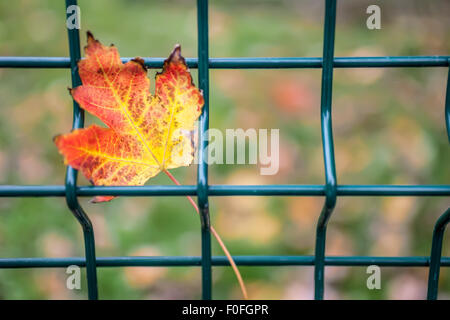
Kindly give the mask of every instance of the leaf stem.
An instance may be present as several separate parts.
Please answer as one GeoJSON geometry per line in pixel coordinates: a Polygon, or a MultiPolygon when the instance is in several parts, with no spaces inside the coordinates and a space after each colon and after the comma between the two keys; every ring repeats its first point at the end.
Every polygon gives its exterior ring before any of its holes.
{"type": "MultiPolygon", "coordinates": [[[[225,254],[235,274],[239,283],[241,290],[245,300],[248,300],[248,296],[244,281],[243,280],[238,268],[226,246],[219,235],[213,227],[214,226],[210,226],[210,230],[213,235],[216,239],[219,245],[225,254]]],[[[168,170],[164,170],[164,173],[177,185],[182,185],[178,181],[168,170]]],[[[199,215],[200,214],[199,209],[197,205],[190,195],[186,197],[199,215]]]]}

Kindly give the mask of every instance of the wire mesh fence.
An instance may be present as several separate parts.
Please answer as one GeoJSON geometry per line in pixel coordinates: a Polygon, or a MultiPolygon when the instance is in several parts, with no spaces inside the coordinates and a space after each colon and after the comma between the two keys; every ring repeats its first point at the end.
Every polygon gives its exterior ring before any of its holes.
{"type": "MultiPolygon", "coordinates": [[[[199,148],[206,148],[205,135],[209,125],[209,69],[249,69],[322,68],[321,105],[320,113],[325,180],[324,185],[256,185],[252,186],[212,185],[208,184],[208,166],[200,151],[196,185],[178,186],[140,186],[133,187],[77,186],[77,171],[68,166],[64,185],[46,185],[32,186],[0,185],[0,197],[65,197],[68,207],[80,224],[84,235],[85,257],[49,258],[0,258],[0,268],[60,268],[76,265],[86,268],[89,299],[98,299],[97,268],[102,267],[155,266],[200,266],[202,271],[202,299],[212,299],[212,267],[230,264],[223,256],[212,256],[210,231],[209,196],[311,196],[324,197],[324,205],[317,222],[315,252],[313,256],[234,256],[236,264],[246,266],[314,266],[315,299],[324,299],[325,266],[366,266],[373,265],[395,267],[429,267],[428,290],[427,299],[437,299],[440,267],[450,267],[450,257],[442,257],[442,247],[445,229],[450,219],[450,207],[436,221],[431,242],[432,248],[429,256],[384,257],[366,256],[325,256],[327,226],[339,197],[382,196],[450,196],[450,185],[341,185],[337,183],[332,124],[332,93],[334,68],[370,68],[437,67],[450,68],[450,56],[438,56],[334,57],[334,49],[337,0],[325,0],[323,56],[319,58],[210,58],[208,50],[208,0],[197,0],[198,58],[186,58],[189,68],[198,68],[198,84],[204,95],[205,103],[199,124],[199,148]],[[90,219],[79,203],[77,198],[98,195],[131,196],[196,196],[201,214],[201,256],[115,257],[96,257],[94,231],[90,219]]],[[[0,68],[70,68],[73,87],[81,85],[76,63],[81,59],[79,29],[68,29],[69,57],[0,57],[0,68]]],[[[450,75],[449,71],[444,111],[447,133],[450,144],[450,75]]],[[[73,107],[73,130],[84,126],[84,112],[74,100],[73,107]]],[[[156,58],[144,58],[146,67],[161,68],[164,59],[156,58]]],[[[77,0],[66,0],[66,8],[77,4],[77,0]]]]}

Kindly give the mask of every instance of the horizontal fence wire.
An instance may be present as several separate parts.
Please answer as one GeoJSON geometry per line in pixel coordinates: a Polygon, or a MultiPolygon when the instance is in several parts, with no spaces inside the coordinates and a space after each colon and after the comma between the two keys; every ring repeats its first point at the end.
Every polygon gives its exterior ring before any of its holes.
{"type": "MultiPolygon", "coordinates": [[[[445,67],[449,66],[450,56],[418,56],[414,57],[406,56],[381,56],[377,57],[337,57],[333,59],[333,68],[366,68],[431,67],[445,67]]],[[[210,69],[278,69],[301,68],[322,68],[324,59],[316,57],[307,58],[303,57],[282,58],[280,57],[267,57],[265,58],[208,58],[208,65],[210,69]]],[[[70,68],[70,58],[64,57],[0,57],[0,68],[70,68]]],[[[165,58],[153,58],[143,57],[146,67],[151,68],[162,68],[165,58]]],[[[185,58],[189,67],[194,69],[198,68],[198,59],[194,58],[185,58]]],[[[124,63],[129,61],[134,58],[121,58],[124,63]]]]}
{"type": "MultiPolygon", "coordinates": [[[[209,185],[207,191],[209,196],[326,196],[325,190],[327,188],[323,185],[209,185]]],[[[446,196],[450,196],[450,185],[337,185],[336,192],[338,196],[446,196]]],[[[150,186],[80,186],[76,188],[76,195],[82,197],[111,195],[112,196],[132,196],[136,197],[149,196],[197,196],[197,186],[193,185],[172,186],[168,185],[152,185],[150,186]]],[[[34,186],[14,185],[0,185],[0,197],[64,197],[66,193],[66,188],[62,185],[38,185],[34,186]]]]}
{"type": "MultiPolygon", "coordinates": [[[[156,267],[187,266],[198,267],[202,267],[202,258],[198,256],[169,256],[135,257],[131,256],[117,257],[98,257],[95,264],[99,267],[137,267],[141,266],[156,267]]],[[[327,256],[325,259],[325,265],[332,266],[364,266],[375,265],[389,267],[426,267],[430,265],[430,257],[421,256],[389,257],[347,256],[327,256]]],[[[81,257],[74,257],[70,258],[4,258],[0,259],[0,268],[61,268],[76,265],[82,267],[86,267],[86,260],[81,257]]],[[[315,262],[315,256],[232,256],[237,265],[244,266],[314,266],[315,262]]],[[[229,262],[225,256],[212,256],[212,265],[217,266],[230,266],[229,262]]],[[[441,266],[450,267],[450,257],[443,257],[441,260],[441,266]]]]}
{"type": "MultiPolygon", "coordinates": [[[[64,185],[0,185],[0,197],[65,197],[69,209],[80,224],[84,235],[85,257],[49,258],[0,258],[0,268],[63,268],[74,264],[87,269],[88,299],[98,299],[97,267],[202,267],[202,299],[212,299],[212,266],[230,266],[225,256],[212,256],[209,226],[209,196],[321,196],[326,200],[317,225],[315,256],[233,256],[238,266],[313,266],[315,270],[315,299],[323,299],[324,291],[325,266],[362,266],[375,265],[389,267],[429,267],[427,299],[437,299],[440,267],[450,267],[450,257],[442,257],[442,246],[445,228],[450,220],[450,208],[439,217],[433,230],[431,256],[382,257],[360,256],[325,256],[326,227],[339,196],[421,196],[450,197],[450,185],[339,185],[336,180],[331,111],[332,102],[333,68],[339,68],[450,67],[450,56],[393,56],[371,57],[334,57],[334,46],[336,11],[336,0],[325,0],[324,37],[323,57],[210,58],[208,51],[208,0],[197,0],[198,48],[198,58],[185,58],[189,68],[199,68],[199,86],[205,96],[205,106],[200,119],[199,138],[203,136],[208,128],[209,116],[209,69],[292,69],[315,68],[322,69],[322,92],[321,107],[322,141],[326,180],[324,185],[208,185],[208,167],[203,158],[199,159],[197,185],[171,186],[162,185],[113,187],[101,186],[77,186],[77,170],[68,167],[64,185]],[[99,195],[128,196],[197,196],[201,215],[202,256],[111,257],[96,257],[94,231],[88,216],[78,202],[78,198],[99,195]]],[[[67,68],[71,70],[72,83],[74,87],[81,84],[77,69],[77,63],[81,59],[78,29],[68,30],[70,57],[0,57],[0,68],[67,68]]],[[[449,69],[444,116],[448,138],[450,143],[450,73],[449,69]]],[[[73,128],[82,128],[84,123],[84,112],[74,100],[73,111],[73,128]]],[[[143,58],[148,68],[162,68],[165,58],[143,58]]],[[[66,8],[77,4],[77,0],[66,0],[66,8]]],[[[122,58],[123,63],[132,58],[122,58]]]]}

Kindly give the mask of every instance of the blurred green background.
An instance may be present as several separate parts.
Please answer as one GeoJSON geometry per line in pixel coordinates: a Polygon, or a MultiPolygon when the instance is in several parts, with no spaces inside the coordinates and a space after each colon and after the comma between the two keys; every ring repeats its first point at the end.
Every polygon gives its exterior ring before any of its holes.
{"type": "MultiPolygon", "coordinates": [[[[450,151],[443,118],[447,68],[400,69],[336,69],[333,93],[333,119],[338,180],[340,184],[448,184],[450,180],[450,151]]],[[[211,70],[211,128],[280,128],[280,171],[274,176],[261,176],[256,165],[211,165],[210,184],[322,184],[324,179],[319,116],[321,70],[300,69],[296,70],[211,70]]],[[[66,88],[70,85],[70,72],[66,69],[0,69],[0,184],[64,184],[65,168],[51,137],[71,130],[72,103],[66,88]]],[[[238,1],[216,0],[210,4],[210,53],[212,57],[316,57],[322,54],[324,1],[238,1]]],[[[450,3],[446,1],[346,1],[338,3],[335,56],[450,55],[450,3]],[[371,3],[381,6],[382,30],[367,30],[365,10],[371,3]]],[[[326,255],[424,256],[429,254],[433,224],[449,205],[449,198],[381,197],[340,197],[328,229],[326,255]]],[[[200,227],[198,218],[184,197],[138,198],[123,197],[106,204],[89,204],[87,197],[81,200],[95,227],[98,256],[135,255],[200,255],[200,227]]],[[[239,197],[222,199],[214,196],[211,200],[212,222],[234,255],[311,255],[314,250],[315,225],[323,202],[322,197],[239,197]]],[[[80,0],[82,44],[86,43],[84,31],[91,30],[104,44],[115,43],[122,56],[166,57],[176,43],[181,43],[185,57],[196,57],[196,1],[80,0]]],[[[82,256],[84,252],[81,229],[67,208],[63,198],[2,199],[0,203],[0,257],[53,257],[82,256]]],[[[68,56],[64,1],[46,0],[0,1],[0,56],[68,56]]],[[[100,297],[114,299],[197,299],[201,293],[200,268],[100,268],[98,272],[100,297]]],[[[327,267],[325,298],[342,299],[421,299],[426,297],[427,268],[382,268],[382,290],[367,290],[365,268],[327,267]]],[[[0,270],[0,299],[85,299],[87,294],[84,276],[81,290],[67,290],[65,269],[0,270]]],[[[240,267],[252,299],[311,299],[313,295],[313,269],[309,267],[240,267]]],[[[214,298],[242,298],[231,268],[217,267],[213,271],[214,298]]],[[[183,184],[195,184],[196,166],[172,171],[183,184]]],[[[450,299],[450,271],[442,267],[439,298],[450,299]]],[[[168,178],[162,175],[150,180],[148,184],[172,184],[168,178]]],[[[450,244],[446,236],[443,254],[450,257],[450,244]]],[[[223,254],[213,240],[213,253],[223,254]]],[[[149,78],[154,79],[155,70],[149,70],[149,78]]],[[[89,184],[83,177],[79,184],[89,184]]],[[[87,125],[94,120],[88,115],[87,125]]]]}

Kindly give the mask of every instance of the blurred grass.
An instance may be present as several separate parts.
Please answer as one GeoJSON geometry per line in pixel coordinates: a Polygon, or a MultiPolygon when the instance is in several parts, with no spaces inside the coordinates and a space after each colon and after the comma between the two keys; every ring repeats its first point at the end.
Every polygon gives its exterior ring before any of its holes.
{"type": "MultiPolygon", "coordinates": [[[[336,69],[333,93],[333,117],[338,182],[344,184],[448,184],[450,180],[450,151],[445,131],[443,112],[447,70],[443,68],[407,69],[336,69]]],[[[211,165],[210,178],[212,184],[324,183],[319,115],[321,70],[296,70],[211,70],[211,128],[280,128],[280,172],[273,176],[259,176],[259,167],[247,165],[211,165]]],[[[0,184],[63,184],[65,168],[51,138],[57,134],[69,131],[71,124],[71,100],[66,89],[70,84],[69,70],[25,70],[0,69],[0,184]]],[[[212,57],[322,56],[323,1],[229,1],[212,1],[210,12],[210,53],[212,57]]],[[[419,55],[448,55],[450,51],[449,4],[444,1],[347,1],[339,3],[336,39],[336,56],[419,55]],[[365,27],[365,10],[369,4],[379,4],[382,9],[382,30],[372,32],[365,27]]],[[[381,198],[340,198],[329,227],[327,255],[429,255],[434,220],[449,206],[446,198],[381,198]]],[[[94,205],[82,198],[82,203],[95,224],[98,256],[129,255],[198,255],[200,251],[199,220],[182,198],[119,198],[108,204],[94,205]]],[[[289,255],[312,254],[314,250],[314,227],[323,202],[322,198],[211,197],[213,222],[233,254],[262,254],[289,255]]],[[[115,43],[122,56],[165,57],[176,43],[181,43],[185,57],[196,57],[196,1],[80,1],[82,44],[89,29],[104,43],[115,43]]],[[[0,257],[83,256],[83,243],[80,228],[60,197],[48,199],[0,199],[0,257]]],[[[0,55],[63,56],[68,55],[63,1],[20,1],[0,3],[0,55]]],[[[200,298],[200,268],[101,268],[98,275],[101,298],[164,299],[200,298]]],[[[326,297],[342,299],[393,299],[426,297],[427,268],[382,268],[382,291],[368,291],[365,268],[331,268],[327,269],[326,297]]],[[[86,283],[78,293],[65,288],[66,273],[61,269],[0,270],[0,299],[86,298],[86,283]]],[[[241,267],[252,298],[271,299],[307,299],[313,296],[313,272],[311,267],[291,267],[271,268],[241,267]]],[[[214,269],[214,298],[240,298],[237,282],[230,268],[218,267],[214,269]]],[[[196,168],[173,169],[173,174],[184,184],[195,184],[196,168]]],[[[440,298],[450,298],[450,272],[442,267],[440,298]]],[[[150,184],[171,184],[163,175],[151,179],[150,184]]],[[[444,255],[450,256],[450,247],[447,240],[444,245],[444,255]]],[[[214,254],[222,254],[214,242],[214,254]]],[[[151,70],[148,74],[152,80],[156,71],[151,70]]],[[[87,125],[94,120],[88,115],[87,125]]],[[[88,184],[83,177],[79,183],[88,184]]]]}

